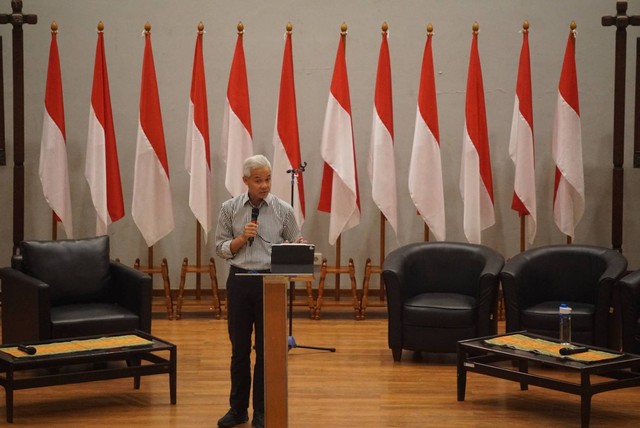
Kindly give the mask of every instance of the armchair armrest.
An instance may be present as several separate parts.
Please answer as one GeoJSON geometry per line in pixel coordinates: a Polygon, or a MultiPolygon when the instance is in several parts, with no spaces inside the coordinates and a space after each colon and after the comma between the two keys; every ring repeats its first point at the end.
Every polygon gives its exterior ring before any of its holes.
{"type": "Polygon", "coordinates": [[[497,333],[498,309],[498,292],[500,280],[499,276],[504,264],[504,258],[498,254],[489,254],[487,251],[486,258],[486,264],[480,276],[477,299],[478,303],[478,321],[477,325],[478,331],[478,336],[485,336],[497,333]]]}
{"type": "Polygon", "coordinates": [[[402,346],[402,320],[404,293],[402,287],[404,280],[404,253],[400,251],[394,251],[388,255],[384,262],[382,276],[384,281],[387,300],[388,316],[388,340],[389,348],[394,349],[400,349],[402,346]]]}
{"type": "Polygon", "coordinates": [[[622,323],[622,338],[623,350],[630,352],[636,352],[640,347],[640,343],[638,343],[636,338],[637,334],[636,330],[638,321],[640,317],[640,270],[637,270],[620,279],[618,283],[620,300],[620,304],[622,323]]]}
{"type": "Polygon", "coordinates": [[[50,324],[50,314],[49,285],[16,269],[6,267],[0,270],[0,278],[2,282],[2,343],[14,343],[48,339],[51,333],[50,324]]]}
{"type": "Polygon", "coordinates": [[[117,289],[117,303],[137,314],[140,320],[140,330],[150,333],[151,329],[152,305],[152,282],[151,277],[147,274],[120,263],[114,261],[110,261],[110,268],[112,285],[117,289]]]}

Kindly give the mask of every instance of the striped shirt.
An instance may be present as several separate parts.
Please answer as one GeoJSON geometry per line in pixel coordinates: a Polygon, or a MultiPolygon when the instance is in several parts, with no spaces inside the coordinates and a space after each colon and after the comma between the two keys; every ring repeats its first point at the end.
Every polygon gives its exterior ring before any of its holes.
{"type": "Polygon", "coordinates": [[[215,238],[216,254],[238,268],[249,270],[269,270],[271,265],[271,245],[286,241],[293,242],[301,237],[292,206],[270,193],[259,205],[258,228],[258,233],[251,246],[247,243],[234,254],[231,252],[230,245],[233,239],[243,234],[245,225],[251,221],[252,205],[246,192],[223,203],[218,220],[215,238]]]}

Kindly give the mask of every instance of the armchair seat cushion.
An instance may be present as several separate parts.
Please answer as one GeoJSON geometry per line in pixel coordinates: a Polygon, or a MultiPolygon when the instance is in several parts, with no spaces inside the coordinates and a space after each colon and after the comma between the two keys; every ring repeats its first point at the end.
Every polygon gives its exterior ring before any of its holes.
{"type": "Polygon", "coordinates": [[[586,303],[572,302],[546,301],[532,306],[523,310],[521,315],[522,319],[522,324],[524,328],[534,326],[538,329],[552,331],[558,331],[559,327],[559,316],[558,309],[561,303],[565,303],[572,308],[571,321],[571,328],[575,331],[591,331],[593,327],[595,312],[595,305],[586,303]]]}
{"type": "Polygon", "coordinates": [[[455,328],[464,328],[475,326],[476,312],[475,307],[476,303],[476,299],[467,295],[452,293],[422,293],[408,299],[404,303],[404,321],[405,325],[428,327],[455,328]]]}
{"type": "Polygon", "coordinates": [[[103,303],[87,303],[85,304],[75,304],[58,306],[51,308],[51,325],[53,337],[64,338],[94,335],[107,334],[115,331],[128,332],[139,328],[140,322],[138,315],[123,307],[115,304],[103,303]]]}

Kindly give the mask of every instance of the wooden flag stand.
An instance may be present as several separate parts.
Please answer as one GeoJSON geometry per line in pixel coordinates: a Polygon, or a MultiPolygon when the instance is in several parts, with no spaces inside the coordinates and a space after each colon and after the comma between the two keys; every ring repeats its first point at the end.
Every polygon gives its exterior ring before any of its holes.
{"type": "Polygon", "coordinates": [[[352,258],[350,258],[347,266],[340,266],[341,250],[341,236],[339,236],[336,243],[336,266],[328,266],[326,258],[323,258],[319,283],[314,319],[319,320],[323,301],[325,280],[327,274],[335,274],[335,292],[334,301],[329,304],[332,306],[352,306],[354,310],[354,319],[360,320],[360,310],[356,287],[354,262],[352,258]],[[340,302],[340,274],[349,274],[351,286],[352,304],[340,302]]]}
{"type": "Polygon", "coordinates": [[[141,266],[139,257],[135,260],[134,265],[135,269],[148,274],[153,278],[153,274],[161,273],[165,295],[165,304],[169,321],[173,319],[173,304],[168,271],[168,264],[166,258],[162,259],[161,265],[157,267],[153,265],[153,246],[148,248],[148,266],[141,266]]]}
{"type": "MultiPolygon", "coordinates": [[[[614,95],[613,130],[613,149],[612,192],[612,248],[622,252],[623,228],[623,193],[625,130],[625,97],[626,91],[625,86],[626,82],[627,26],[640,26],[640,15],[627,16],[627,1],[616,1],[616,16],[602,16],[601,26],[616,26],[615,51],[614,95]]],[[[634,118],[634,149],[633,168],[640,168],[640,96],[639,92],[640,82],[640,73],[636,67],[636,86],[635,90],[636,96],[634,118]]],[[[636,60],[636,66],[640,65],[640,39],[637,39],[636,60]]]]}
{"type": "Polygon", "coordinates": [[[382,267],[384,263],[385,251],[385,229],[386,219],[383,213],[380,211],[380,241],[379,256],[380,262],[378,266],[371,266],[371,258],[367,258],[364,274],[363,289],[361,298],[359,320],[365,320],[366,310],[368,306],[386,307],[384,281],[381,274],[380,277],[379,301],[374,303],[369,304],[368,300],[369,290],[369,286],[371,274],[380,274],[382,273],[382,267]]]}
{"type": "Polygon", "coordinates": [[[216,319],[221,319],[222,313],[215,263],[213,257],[210,258],[208,266],[202,266],[201,261],[201,229],[199,224],[196,220],[196,265],[189,265],[187,256],[183,260],[180,278],[180,282],[176,308],[176,320],[181,319],[182,313],[182,308],[184,300],[184,290],[187,273],[196,273],[196,300],[201,300],[201,273],[208,272],[211,280],[211,288],[213,296],[213,308],[216,314],[216,319]]]}
{"type": "MultiPolygon", "coordinates": [[[[37,16],[33,14],[23,14],[22,9],[23,5],[21,0],[14,0],[11,2],[12,14],[0,13],[0,24],[12,24],[12,55],[13,71],[12,75],[13,83],[13,156],[14,160],[13,173],[13,254],[17,255],[19,251],[19,244],[24,238],[25,179],[24,175],[25,145],[25,116],[24,109],[25,105],[24,90],[24,57],[23,24],[33,25],[37,24],[37,16]]],[[[4,132],[4,120],[1,128],[4,132]]]]}

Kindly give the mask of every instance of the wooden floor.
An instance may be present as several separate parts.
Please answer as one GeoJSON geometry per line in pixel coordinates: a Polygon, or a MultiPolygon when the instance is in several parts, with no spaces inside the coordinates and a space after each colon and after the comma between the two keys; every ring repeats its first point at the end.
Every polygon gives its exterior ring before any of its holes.
{"type": "MultiPolygon", "coordinates": [[[[454,356],[448,355],[423,355],[421,359],[406,350],[401,363],[394,363],[387,347],[386,313],[383,308],[370,308],[365,321],[353,321],[351,311],[340,308],[324,308],[321,320],[313,321],[302,307],[295,308],[293,333],[298,345],[338,348],[336,353],[298,348],[289,352],[289,427],[314,427],[494,427],[498,426],[521,427],[580,427],[579,397],[533,387],[526,391],[520,391],[518,384],[471,373],[468,377],[466,402],[456,401],[456,373],[454,356]]],[[[169,399],[168,377],[164,375],[144,377],[140,391],[133,389],[131,380],[117,380],[17,391],[15,395],[14,426],[47,427],[214,427],[217,420],[228,408],[230,346],[228,341],[226,321],[214,319],[205,300],[199,303],[194,300],[185,303],[182,321],[168,321],[161,298],[154,302],[153,334],[178,345],[178,405],[172,406],[169,399]]],[[[591,426],[640,427],[640,390],[635,388],[596,395],[592,402],[591,426]]],[[[0,392],[0,425],[5,424],[4,397],[0,392]]],[[[571,376],[557,371],[554,375],[571,376]]]]}

